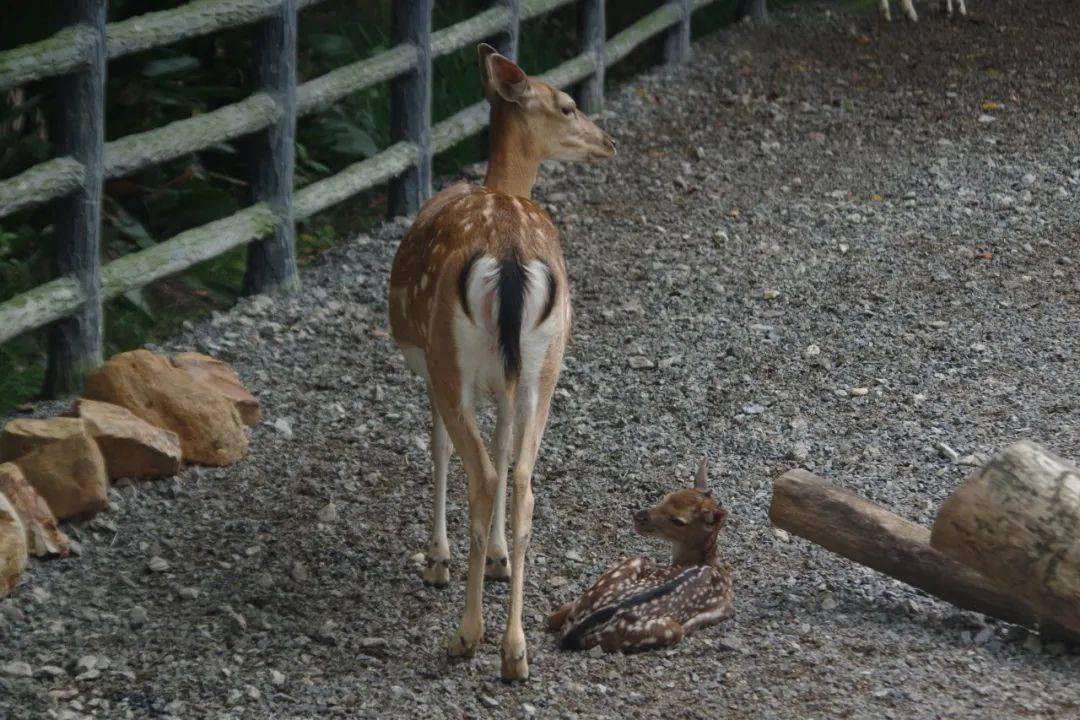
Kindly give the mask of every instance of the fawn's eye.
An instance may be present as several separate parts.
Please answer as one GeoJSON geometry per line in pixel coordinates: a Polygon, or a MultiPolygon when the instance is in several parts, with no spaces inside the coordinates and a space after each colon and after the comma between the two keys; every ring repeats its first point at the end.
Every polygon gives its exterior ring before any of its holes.
{"type": "Polygon", "coordinates": [[[565,106],[561,109],[564,116],[569,116],[573,115],[574,111],[574,106],[565,106]]]}
{"type": "Polygon", "coordinates": [[[669,519],[675,526],[680,527],[687,525],[686,521],[678,517],[673,517],[669,519]]]}

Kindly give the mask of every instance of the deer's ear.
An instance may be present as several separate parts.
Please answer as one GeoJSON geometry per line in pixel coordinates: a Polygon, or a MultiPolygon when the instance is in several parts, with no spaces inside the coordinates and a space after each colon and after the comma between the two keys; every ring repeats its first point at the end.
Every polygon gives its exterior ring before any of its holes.
{"type": "Polygon", "coordinates": [[[482,43],[478,47],[481,74],[485,95],[490,100],[498,96],[509,102],[517,103],[525,93],[528,87],[528,79],[526,74],[512,61],[498,53],[492,46],[482,43]]]}

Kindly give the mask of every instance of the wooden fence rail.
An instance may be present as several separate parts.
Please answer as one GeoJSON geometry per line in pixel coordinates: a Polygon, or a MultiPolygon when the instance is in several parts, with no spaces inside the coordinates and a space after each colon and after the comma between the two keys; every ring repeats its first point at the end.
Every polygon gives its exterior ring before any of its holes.
{"type": "Polygon", "coordinates": [[[393,48],[296,85],[297,12],[322,0],[193,0],[179,7],[105,25],[106,0],[69,0],[68,25],[50,38],[0,53],[0,91],[53,77],[61,84],[66,105],[53,124],[58,156],[0,182],[0,218],[44,202],[55,202],[56,278],[0,304],[0,344],[34,328],[49,325],[49,362],[45,394],[60,395],[79,390],[84,379],[102,360],[102,302],[237,248],[250,244],[244,290],[250,293],[298,289],[294,224],[372,187],[389,182],[392,211],[411,215],[431,192],[432,157],[486,127],[489,118],[484,100],[431,125],[432,60],[490,38],[502,53],[515,58],[521,23],[575,2],[579,10],[578,55],[542,75],[552,85],[575,88],[581,108],[592,114],[602,109],[604,71],[651,37],[664,33],[665,61],[677,63],[689,58],[691,14],[715,0],[670,0],[613,37],[606,38],[604,0],[495,0],[490,8],[447,28],[431,30],[432,0],[402,0],[394,2],[393,48]],[[243,25],[253,28],[256,92],[244,100],[145,132],[104,143],[105,86],[108,60],[243,25]],[[101,184],[106,181],[240,137],[250,153],[252,205],[230,216],[180,233],[151,247],[100,265],[101,184]],[[385,81],[392,82],[392,146],[298,191],[293,191],[294,139],[297,117],[322,111],[351,94],[385,81]]]}

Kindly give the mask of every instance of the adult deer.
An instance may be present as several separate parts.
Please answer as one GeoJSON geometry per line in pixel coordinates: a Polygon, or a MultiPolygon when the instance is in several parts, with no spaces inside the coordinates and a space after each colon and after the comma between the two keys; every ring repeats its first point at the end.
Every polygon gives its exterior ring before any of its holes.
{"type": "Polygon", "coordinates": [[[614,142],[578,109],[569,95],[532,77],[484,43],[478,46],[483,88],[491,107],[491,153],[483,187],[457,183],[434,196],[421,209],[395,256],[390,278],[389,309],[392,333],[411,368],[426,379],[433,414],[432,447],[436,504],[425,581],[439,586],[448,583],[450,557],[445,525],[445,495],[450,440],[461,457],[468,480],[470,542],[465,610],[459,630],[449,639],[448,650],[454,656],[470,656],[483,637],[482,597],[486,563],[488,576],[511,579],[509,618],[501,646],[503,679],[516,680],[529,676],[522,620],[525,551],[531,534],[533,503],[531,479],[570,328],[569,286],[558,234],[546,212],[529,199],[540,163],[545,159],[598,160],[614,154],[614,142]],[[483,394],[495,399],[496,415],[492,463],[478,428],[474,402],[483,394]],[[512,436],[514,461],[512,522],[513,552],[508,568],[504,526],[505,497],[512,436]]]}

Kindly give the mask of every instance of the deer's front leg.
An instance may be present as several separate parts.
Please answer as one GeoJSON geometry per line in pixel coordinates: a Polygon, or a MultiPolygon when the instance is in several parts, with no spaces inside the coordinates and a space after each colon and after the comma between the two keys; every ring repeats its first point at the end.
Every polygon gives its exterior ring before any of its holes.
{"type": "Polygon", "coordinates": [[[446,529],[446,488],[450,448],[450,441],[445,424],[435,404],[435,399],[429,388],[432,406],[433,426],[431,437],[431,450],[433,463],[434,501],[432,532],[425,568],[422,576],[425,584],[441,587],[449,584],[450,553],[446,529]]]}

